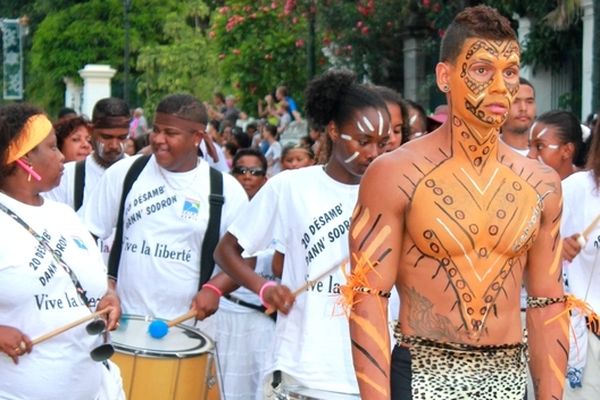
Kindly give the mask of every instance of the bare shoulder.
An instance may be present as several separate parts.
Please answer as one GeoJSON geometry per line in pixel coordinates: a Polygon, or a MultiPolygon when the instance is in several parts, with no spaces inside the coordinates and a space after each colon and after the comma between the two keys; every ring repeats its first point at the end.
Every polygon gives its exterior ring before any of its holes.
{"type": "Polygon", "coordinates": [[[548,212],[550,208],[559,207],[562,195],[561,188],[561,181],[557,172],[552,168],[536,160],[521,156],[505,146],[500,149],[499,156],[501,162],[510,168],[533,188],[544,201],[544,207],[548,212]]]}

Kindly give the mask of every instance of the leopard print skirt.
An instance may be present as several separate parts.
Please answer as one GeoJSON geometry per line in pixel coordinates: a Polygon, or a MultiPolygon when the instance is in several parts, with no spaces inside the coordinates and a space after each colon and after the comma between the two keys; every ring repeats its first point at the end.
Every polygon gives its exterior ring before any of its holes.
{"type": "Polygon", "coordinates": [[[527,347],[525,342],[515,344],[491,346],[474,346],[456,343],[443,343],[419,337],[401,335],[397,326],[394,333],[398,345],[408,347],[411,358],[411,387],[413,400],[524,400],[527,380],[527,347]]]}

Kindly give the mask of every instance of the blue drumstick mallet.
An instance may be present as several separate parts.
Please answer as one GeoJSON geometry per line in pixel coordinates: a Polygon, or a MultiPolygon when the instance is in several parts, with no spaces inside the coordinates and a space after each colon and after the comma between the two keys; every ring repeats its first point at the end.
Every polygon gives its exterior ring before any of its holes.
{"type": "Polygon", "coordinates": [[[163,320],[156,319],[151,322],[148,328],[148,334],[152,337],[156,339],[162,338],[168,334],[169,328],[196,316],[196,312],[193,308],[186,313],[172,320],[167,322],[163,320]]]}

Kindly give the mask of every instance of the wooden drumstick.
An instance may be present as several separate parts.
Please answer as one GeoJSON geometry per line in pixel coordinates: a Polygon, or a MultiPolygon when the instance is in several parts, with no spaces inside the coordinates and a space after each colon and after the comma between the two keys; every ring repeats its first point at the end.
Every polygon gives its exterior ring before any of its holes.
{"type": "Polygon", "coordinates": [[[196,316],[196,309],[190,309],[189,311],[182,315],[172,320],[166,322],[158,319],[151,322],[148,328],[148,332],[150,336],[154,338],[159,339],[165,336],[168,332],[169,328],[192,318],[196,316]]]}
{"type": "Polygon", "coordinates": [[[195,309],[190,309],[188,312],[174,319],[167,322],[166,324],[168,327],[172,327],[187,320],[191,319],[191,318],[196,316],[196,314],[197,314],[195,309]]]}
{"type": "MultiPolygon", "coordinates": [[[[314,284],[322,279],[327,275],[332,272],[337,268],[341,266],[337,264],[332,267],[321,274],[315,278],[311,280],[307,280],[305,284],[298,288],[292,293],[295,298],[306,290],[309,286],[314,284]]],[[[265,315],[270,315],[277,310],[272,306],[265,311],[265,315]]],[[[343,264],[344,262],[340,263],[343,264]]]]}
{"type": "Polygon", "coordinates": [[[103,310],[92,313],[81,318],[56,329],[45,334],[39,337],[32,340],[32,344],[35,345],[54,337],[71,329],[83,323],[93,319],[111,310],[110,307],[103,310]]]}
{"type": "Polygon", "coordinates": [[[587,241],[587,239],[589,235],[596,226],[600,220],[600,216],[599,214],[577,238],[577,241],[583,249],[587,241]]]}

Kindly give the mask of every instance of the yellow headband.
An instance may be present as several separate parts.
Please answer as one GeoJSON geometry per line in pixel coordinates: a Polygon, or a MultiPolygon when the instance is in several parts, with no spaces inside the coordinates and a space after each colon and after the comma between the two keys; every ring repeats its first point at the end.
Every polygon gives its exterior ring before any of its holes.
{"type": "Polygon", "coordinates": [[[8,154],[6,163],[7,165],[21,158],[39,144],[49,135],[53,128],[51,123],[44,114],[37,114],[28,118],[22,129],[15,139],[9,144],[8,154]]]}

